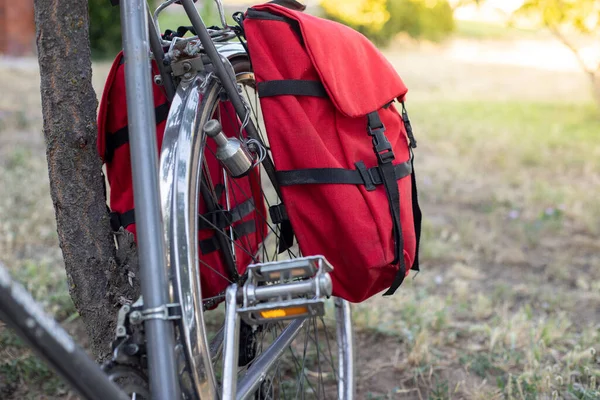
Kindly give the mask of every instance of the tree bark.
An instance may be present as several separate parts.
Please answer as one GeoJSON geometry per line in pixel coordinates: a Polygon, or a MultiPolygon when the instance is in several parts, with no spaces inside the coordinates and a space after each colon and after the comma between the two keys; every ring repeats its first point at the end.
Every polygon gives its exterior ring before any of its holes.
{"type": "Polygon", "coordinates": [[[128,270],[137,267],[137,259],[131,257],[131,238],[127,236],[119,238],[126,243],[120,249],[128,254],[118,254],[110,227],[106,205],[106,199],[101,162],[96,151],[97,128],[96,121],[97,100],[91,81],[92,73],[88,29],[88,1],[74,0],[34,0],[39,65],[41,77],[41,94],[47,157],[51,194],[55,210],[59,240],[63,255],[71,296],[88,332],[92,353],[101,360],[108,354],[110,341],[114,338],[115,316],[120,304],[133,300],[138,291],[128,283],[128,270]]]}

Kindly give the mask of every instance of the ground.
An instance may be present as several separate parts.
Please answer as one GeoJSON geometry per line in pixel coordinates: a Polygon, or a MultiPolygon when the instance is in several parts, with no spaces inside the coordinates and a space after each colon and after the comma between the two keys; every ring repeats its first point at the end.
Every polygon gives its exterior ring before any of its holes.
{"type": "MultiPolygon", "coordinates": [[[[586,79],[572,64],[567,53],[544,37],[485,34],[478,30],[477,40],[460,36],[437,46],[400,41],[385,52],[409,87],[407,106],[418,143],[414,158],[424,219],[420,274],[412,274],[393,298],[376,297],[354,307],[357,333],[359,399],[600,399],[600,203],[596,198],[600,188],[600,111],[591,101],[586,79]]],[[[48,186],[41,122],[38,73],[35,60],[0,60],[0,188],[0,259],[85,346],[85,336],[67,291],[48,186]]],[[[0,326],[0,399],[63,399],[75,397],[8,331],[0,326]]],[[[96,90],[100,92],[108,67],[106,63],[94,64],[96,90]]]]}

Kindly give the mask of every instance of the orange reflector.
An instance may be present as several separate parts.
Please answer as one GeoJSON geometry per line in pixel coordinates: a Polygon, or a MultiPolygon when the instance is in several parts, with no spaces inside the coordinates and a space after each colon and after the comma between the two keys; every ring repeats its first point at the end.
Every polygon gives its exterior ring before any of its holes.
{"type": "Polygon", "coordinates": [[[260,312],[262,318],[269,319],[279,318],[291,316],[295,316],[309,313],[308,312],[308,308],[304,306],[299,306],[297,307],[293,307],[282,309],[276,309],[264,311],[260,312]]]}

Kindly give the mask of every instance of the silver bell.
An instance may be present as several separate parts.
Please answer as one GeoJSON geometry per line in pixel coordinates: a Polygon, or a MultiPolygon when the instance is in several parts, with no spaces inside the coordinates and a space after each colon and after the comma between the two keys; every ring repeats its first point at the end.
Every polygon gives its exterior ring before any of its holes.
{"type": "Polygon", "coordinates": [[[248,149],[245,143],[234,137],[226,137],[222,130],[221,124],[216,119],[210,119],[204,126],[203,130],[208,136],[214,139],[217,145],[216,157],[226,169],[229,175],[235,178],[246,175],[252,168],[254,164],[254,160],[252,154],[248,149]]]}

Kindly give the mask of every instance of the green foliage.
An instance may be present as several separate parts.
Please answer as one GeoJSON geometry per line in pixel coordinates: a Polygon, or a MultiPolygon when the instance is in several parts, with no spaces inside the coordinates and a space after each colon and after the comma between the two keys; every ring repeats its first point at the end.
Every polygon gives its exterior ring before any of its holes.
{"type": "Polygon", "coordinates": [[[400,32],[406,32],[412,37],[436,41],[440,41],[454,30],[455,26],[452,9],[447,1],[407,0],[402,1],[394,0],[388,0],[387,6],[391,16],[389,20],[384,26],[381,33],[381,38],[385,41],[390,39],[396,34],[400,32]]]}
{"type": "MultiPolygon", "coordinates": [[[[382,46],[388,45],[399,32],[407,32],[411,37],[436,41],[439,41],[455,30],[455,24],[453,16],[453,10],[447,0],[388,0],[384,3],[387,17],[383,20],[379,18],[370,18],[370,15],[350,15],[338,12],[337,8],[332,8],[329,0],[322,0],[321,4],[324,12],[324,17],[347,25],[366,36],[376,44],[382,46]]],[[[361,0],[366,4],[372,0],[361,0]]],[[[356,13],[366,12],[359,9],[356,13]]],[[[336,7],[343,7],[342,2],[336,7]]]]}
{"type": "Polygon", "coordinates": [[[101,58],[111,58],[115,56],[122,47],[121,37],[120,14],[120,9],[116,6],[112,6],[108,0],[89,0],[89,34],[92,53],[92,57],[96,59],[101,58]]]}
{"type": "MultiPolygon", "coordinates": [[[[188,16],[183,12],[164,12],[160,14],[158,19],[161,31],[164,32],[168,29],[175,30],[180,26],[187,26],[191,25],[188,16]]],[[[218,12],[213,1],[205,1],[197,8],[206,26],[209,27],[215,25],[221,26],[218,12]]],[[[227,19],[229,24],[235,24],[232,18],[228,17],[227,19]]],[[[171,7],[179,7],[175,5],[171,7]]]]}
{"type": "Polygon", "coordinates": [[[532,18],[553,33],[555,37],[571,50],[577,59],[581,68],[589,77],[593,95],[600,109],[600,62],[593,65],[583,59],[576,43],[569,34],[574,32],[588,36],[597,40],[600,35],[600,2],[596,0],[526,0],[520,8],[515,11],[513,17],[517,18],[522,17],[532,18]]]}
{"type": "MultiPolygon", "coordinates": [[[[92,55],[93,59],[113,58],[122,48],[121,28],[120,19],[120,8],[117,6],[112,6],[108,0],[89,0],[89,17],[90,21],[89,28],[90,43],[92,51],[92,55]]],[[[186,26],[191,25],[187,16],[181,9],[180,12],[164,12],[160,14],[159,21],[162,34],[167,29],[175,30],[180,26],[186,26]]],[[[220,21],[217,10],[213,1],[205,1],[198,8],[206,26],[220,25],[220,21]]],[[[233,23],[233,19],[229,18],[229,23],[233,23]]],[[[181,7],[176,5],[170,7],[181,7]]]]}
{"type": "Polygon", "coordinates": [[[526,0],[520,8],[516,10],[515,16],[522,16],[533,17],[547,27],[554,29],[560,27],[568,27],[573,28],[581,33],[588,34],[600,28],[600,3],[596,0],[526,0]]]}

